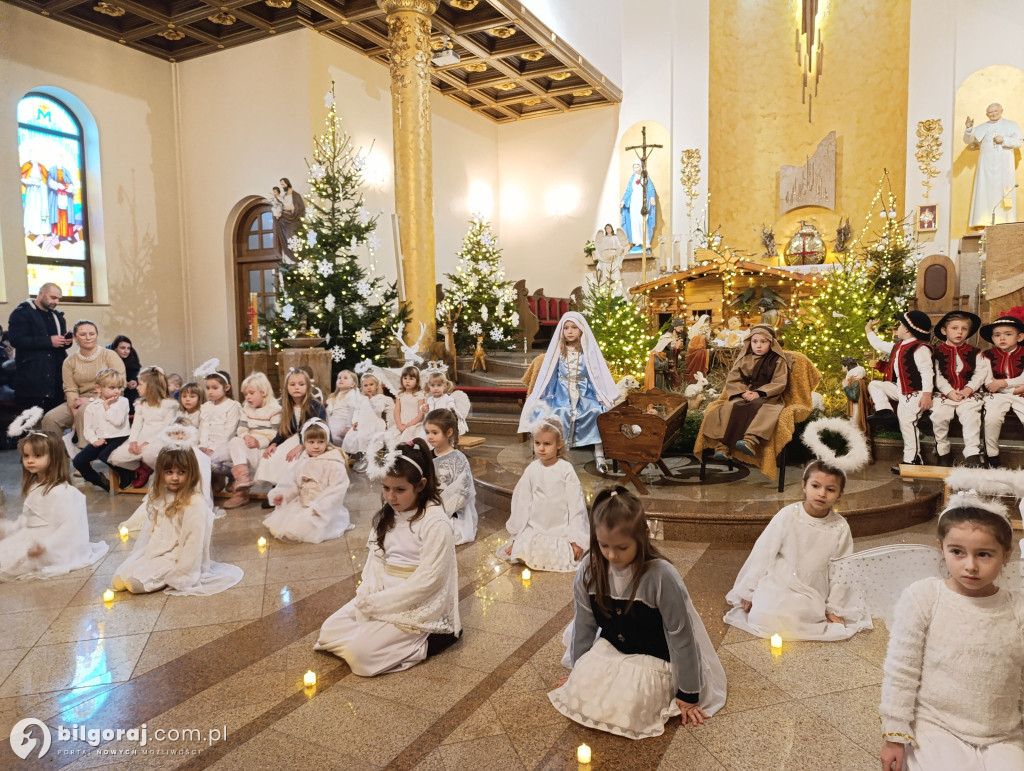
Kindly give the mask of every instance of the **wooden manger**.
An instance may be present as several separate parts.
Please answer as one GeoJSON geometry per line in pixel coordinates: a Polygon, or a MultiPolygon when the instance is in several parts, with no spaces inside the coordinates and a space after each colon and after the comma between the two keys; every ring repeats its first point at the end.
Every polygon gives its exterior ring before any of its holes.
{"type": "Polygon", "coordinates": [[[629,394],[626,401],[600,415],[597,421],[606,456],[622,465],[628,481],[633,483],[640,494],[646,495],[648,491],[638,474],[650,463],[656,463],[666,477],[672,475],[662,458],[665,450],[674,440],[684,424],[687,412],[687,400],[679,394],[669,393],[654,388],[642,393],[629,394]],[[646,411],[651,407],[658,409],[657,415],[646,411]]]}

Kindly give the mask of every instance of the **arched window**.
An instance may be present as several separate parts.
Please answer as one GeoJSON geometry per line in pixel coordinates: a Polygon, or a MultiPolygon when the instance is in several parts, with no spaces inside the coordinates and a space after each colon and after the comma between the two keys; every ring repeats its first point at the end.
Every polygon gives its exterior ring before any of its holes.
{"type": "Polygon", "coordinates": [[[80,122],[63,103],[46,94],[31,91],[18,102],[18,141],[24,228],[29,290],[34,296],[42,284],[52,282],[61,287],[66,300],[92,302],[92,286],[85,181],[84,133],[80,122]]]}

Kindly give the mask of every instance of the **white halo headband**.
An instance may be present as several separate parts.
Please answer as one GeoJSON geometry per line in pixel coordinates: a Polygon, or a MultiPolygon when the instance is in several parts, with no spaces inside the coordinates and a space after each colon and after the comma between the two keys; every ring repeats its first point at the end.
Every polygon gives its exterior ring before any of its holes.
{"type": "Polygon", "coordinates": [[[863,433],[849,421],[841,418],[822,418],[807,424],[802,435],[802,441],[820,461],[847,474],[858,471],[866,465],[870,459],[868,445],[863,433]],[[847,444],[847,451],[845,455],[839,456],[821,440],[822,431],[833,432],[843,437],[847,444]]]}
{"type": "Polygon", "coordinates": [[[211,377],[218,377],[226,382],[223,375],[218,372],[220,363],[218,358],[211,358],[200,365],[194,370],[193,375],[197,380],[204,379],[211,377]]]}
{"type": "Polygon", "coordinates": [[[990,497],[981,496],[1011,496],[1022,499],[1021,508],[1024,513],[1024,470],[996,469],[981,469],[962,467],[954,467],[950,472],[946,481],[951,490],[955,492],[939,516],[940,517],[956,508],[973,507],[989,511],[1010,521],[1006,506],[990,497]]]}
{"type": "Polygon", "coordinates": [[[421,370],[421,374],[427,379],[436,375],[446,376],[449,368],[447,364],[440,360],[430,360],[425,367],[421,370]]]}
{"type": "Polygon", "coordinates": [[[172,423],[163,429],[160,433],[161,440],[164,447],[172,449],[190,449],[198,444],[199,434],[199,430],[192,425],[179,423],[172,423]]]}
{"type": "Polygon", "coordinates": [[[23,411],[12,421],[7,430],[7,435],[12,438],[27,433],[43,433],[32,430],[42,417],[44,413],[43,407],[35,406],[23,411]]]}

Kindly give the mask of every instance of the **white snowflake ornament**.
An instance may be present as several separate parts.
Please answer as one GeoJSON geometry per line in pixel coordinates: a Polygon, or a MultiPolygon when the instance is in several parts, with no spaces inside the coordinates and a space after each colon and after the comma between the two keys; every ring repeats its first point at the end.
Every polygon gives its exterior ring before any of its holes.
{"type": "Polygon", "coordinates": [[[505,336],[503,331],[499,328],[496,327],[491,330],[490,336],[495,342],[499,342],[503,340],[505,336]]]}
{"type": "Polygon", "coordinates": [[[290,303],[283,306],[280,310],[281,317],[286,321],[292,319],[294,315],[294,306],[290,303]]]}
{"type": "Polygon", "coordinates": [[[328,277],[332,275],[334,271],[334,265],[330,260],[322,259],[317,264],[317,270],[320,275],[324,277],[328,277]]]}
{"type": "Polygon", "coordinates": [[[489,316],[488,307],[486,305],[482,306],[481,305],[480,314],[483,321],[487,321],[489,316]]]}
{"type": "Polygon", "coordinates": [[[294,253],[301,249],[302,245],[302,240],[298,237],[293,235],[287,240],[287,244],[288,250],[294,253]]]}
{"type": "Polygon", "coordinates": [[[332,312],[334,310],[336,303],[336,299],[332,294],[328,294],[324,299],[323,303],[324,307],[328,312],[332,312]]]}
{"type": "Polygon", "coordinates": [[[355,338],[359,344],[364,345],[368,344],[372,340],[371,335],[369,331],[365,329],[361,329],[356,333],[355,338]]]}
{"type": "Polygon", "coordinates": [[[365,306],[361,303],[357,303],[351,304],[350,308],[356,315],[361,316],[365,313],[365,306]]]}
{"type": "Polygon", "coordinates": [[[343,360],[345,356],[345,350],[339,346],[335,345],[330,350],[333,362],[337,363],[343,360]]]}
{"type": "Polygon", "coordinates": [[[519,327],[519,320],[520,318],[518,312],[513,312],[510,318],[511,325],[515,327],[519,327]]]}
{"type": "Polygon", "coordinates": [[[478,322],[473,322],[468,326],[468,330],[470,334],[475,336],[482,334],[482,325],[478,322]]]}
{"type": "Polygon", "coordinates": [[[322,164],[316,163],[310,167],[310,174],[313,179],[320,182],[326,175],[326,169],[322,164]]]}
{"type": "Polygon", "coordinates": [[[316,245],[317,241],[317,235],[315,231],[311,230],[306,233],[306,238],[308,246],[312,247],[316,245]]]}
{"type": "Polygon", "coordinates": [[[303,278],[308,279],[312,276],[315,271],[315,268],[313,262],[309,260],[299,260],[297,271],[303,278]]]}
{"type": "Polygon", "coordinates": [[[372,291],[370,283],[364,280],[357,283],[356,288],[358,294],[363,297],[369,297],[372,291]]]}

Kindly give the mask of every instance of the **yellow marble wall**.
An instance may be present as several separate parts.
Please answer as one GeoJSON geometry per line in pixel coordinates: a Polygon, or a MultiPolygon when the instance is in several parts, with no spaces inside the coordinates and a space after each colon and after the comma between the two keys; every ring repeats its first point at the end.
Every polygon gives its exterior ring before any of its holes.
{"type": "Polygon", "coordinates": [[[822,0],[821,28],[825,54],[818,94],[813,103],[813,122],[808,122],[807,106],[801,102],[801,69],[794,47],[800,9],[800,0],[720,0],[711,4],[710,33],[709,177],[711,227],[721,225],[728,244],[760,256],[760,223],[774,224],[779,250],[799,227],[799,219],[814,219],[828,242],[832,240],[839,217],[849,215],[855,236],[864,225],[864,216],[884,168],[888,168],[894,192],[902,203],[905,184],[910,10],[910,0],[822,0]],[[781,164],[801,165],[830,131],[837,131],[836,211],[808,206],[779,216],[778,175],[781,164]]]}
{"type": "MultiPolygon", "coordinates": [[[[968,224],[979,151],[967,147],[963,140],[966,117],[972,117],[976,125],[986,122],[985,110],[990,103],[998,102],[1004,107],[1004,117],[1024,126],[1024,70],[1008,65],[994,65],[982,69],[967,77],[957,91],[951,144],[953,177],[952,184],[952,211],[949,218],[950,238],[955,239],[973,231],[968,224]]],[[[1019,148],[1014,154],[1016,164],[1016,181],[1022,185],[1014,194],[1017,198],[1018,218],[1024,216],[1024,165],[1021,161],[1021,152],[1019,148]]],[[[945,227],[942,217],[944,213],[940,212],[939,228],[945,227]]]]}

